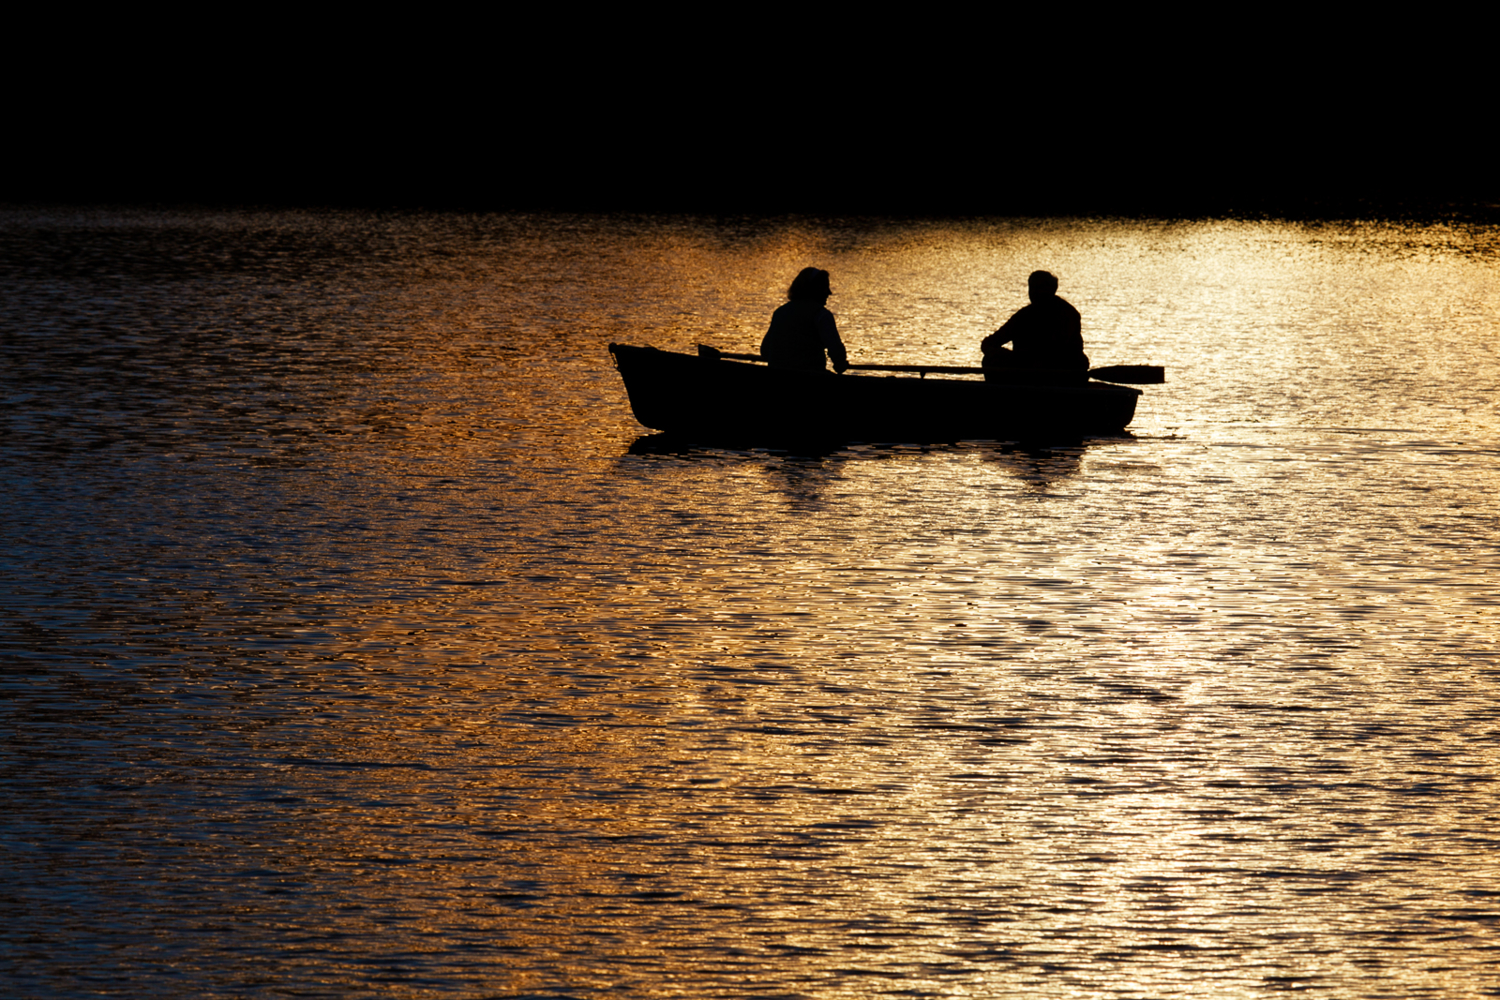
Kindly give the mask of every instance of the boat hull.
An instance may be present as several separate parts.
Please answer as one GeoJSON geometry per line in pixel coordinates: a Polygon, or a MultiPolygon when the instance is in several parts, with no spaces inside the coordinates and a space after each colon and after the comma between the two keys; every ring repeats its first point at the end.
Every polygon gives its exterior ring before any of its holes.
{"type": "Polygon", "coordinates": [[[1011,385],[966,379],[876,376],[776,370],[762,365],[611,343],[610,347],[637,419],[642,425],[691,440],[713,441],[934,442],[979,439],[1034,441],[1122,434],[1133,417],[1140,389],[1096,383],[1074,386],[1011,385]]]}

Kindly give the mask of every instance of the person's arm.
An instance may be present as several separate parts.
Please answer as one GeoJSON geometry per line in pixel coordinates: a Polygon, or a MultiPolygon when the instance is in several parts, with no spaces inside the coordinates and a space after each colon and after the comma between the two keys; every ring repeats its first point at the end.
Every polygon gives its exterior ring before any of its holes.
{"type": "Polygon", "coordinates": [[[848,369],[847,352],[838,332],[835,318],[832,313],[825,309],[819,325],[819,330],[822,343],[833,364],[835,372],[842,373],[848,369]]]}
{"type": "Polygon", "coordinates": [[[1069,305],[1066,326],[1071,343],[1075,344],[1080,352],[1083,348],[1083,341],[1081,335],[1081,316],[1077,309],[1069,305]]]}
{"type": "Polygon", "coordinates": [[[1009,319],[996,331],[981,342],[981,354],[987,355],[1001,348],[1012,340],[1014,333],[1011,329],[1020,313],[1018,312],[1009,319]]]}

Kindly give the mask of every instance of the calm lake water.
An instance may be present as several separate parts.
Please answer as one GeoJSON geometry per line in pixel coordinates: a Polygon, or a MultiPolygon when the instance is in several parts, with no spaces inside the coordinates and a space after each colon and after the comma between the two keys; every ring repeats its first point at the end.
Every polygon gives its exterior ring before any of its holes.
{"type": "Polygon", "coordinates": [[[1500,994],[1500,229],[1440,225],[1082,220],[905,221],[7,209],[0,212],[0,788],[0,991],[26,997],[1261,997],[1462,997],[1500,994]],[[667,446],[635,422],[606,349],[610,341],[753,351],[791,276],[808,264],[832,271],[839,324],[854,361],[977,364],[977,342],[1024,302],[1026,273],[1048,267],[1079,311],[1093,363],[1162,363],[1169,384],[1146,388],[1131,436],[1031,452],[1000,441],[934,446],[860,445],[822,456],[667,446]]]}

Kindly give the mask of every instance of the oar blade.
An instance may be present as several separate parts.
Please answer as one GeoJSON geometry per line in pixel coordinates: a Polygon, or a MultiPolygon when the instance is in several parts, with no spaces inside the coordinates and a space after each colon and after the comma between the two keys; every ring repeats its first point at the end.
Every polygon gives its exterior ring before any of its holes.
{"type": "Polygon", "coordinates": [[[1165,366],[1148,365],[1115,365],[1090,369],[1089,376],[1093,380],[1122,384],[1165,384],[1165,366]]]}

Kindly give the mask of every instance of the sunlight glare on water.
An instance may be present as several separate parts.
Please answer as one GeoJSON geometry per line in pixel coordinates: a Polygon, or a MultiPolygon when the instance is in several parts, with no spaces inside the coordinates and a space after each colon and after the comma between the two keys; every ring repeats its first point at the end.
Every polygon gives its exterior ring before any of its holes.
{"type": "Polygon", "coordinates": [[[11,210],[0,215],[0,470],[6,883],[1,984],[25,996],[1223,996],[1302,990],[1333,997],[1490,995],[1496,992],[1500,547],[1495,404],[1500,239],[1493,227],[1436,224],[1074,220],[929,221],[11,210]],[[975,365],[978,341],[1024,303],[1026,273],[1049,268],[1077,308],[1093,364],[1165,364],[1168,384],[1146,387],[1130,436],[1033,451],[1005,442],[862,444],[815,456],[665,443],[634,421],[607,344],[753,351],[791,276],[808,264],[831,270],[839,325],[854,361],[975,365]]]}

